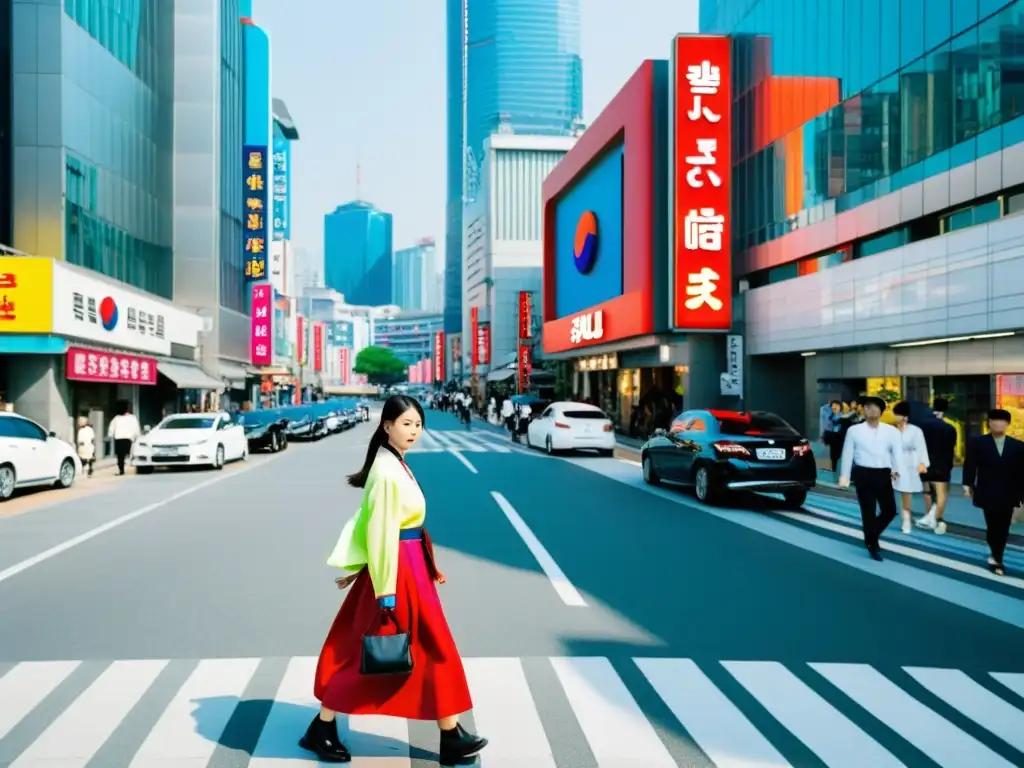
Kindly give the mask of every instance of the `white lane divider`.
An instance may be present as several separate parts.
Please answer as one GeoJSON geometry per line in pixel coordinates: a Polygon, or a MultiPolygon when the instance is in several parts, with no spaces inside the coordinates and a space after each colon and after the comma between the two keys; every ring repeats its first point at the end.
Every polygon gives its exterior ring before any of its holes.
{"type": "Polygon", "coordinates": [[[459,450],[452,448],[447,451],[456,458],[473,474],[479,474],[477,469],[459,450]]]}
{"type": "Polygon", "coordinates": [[[582,596],[569,580],[550,554],[508,500],[500,492],[492,491],[491,495],[524,542],[537,561],[558,595],[566,605],[574,607],[588,607],[582,596]]]}

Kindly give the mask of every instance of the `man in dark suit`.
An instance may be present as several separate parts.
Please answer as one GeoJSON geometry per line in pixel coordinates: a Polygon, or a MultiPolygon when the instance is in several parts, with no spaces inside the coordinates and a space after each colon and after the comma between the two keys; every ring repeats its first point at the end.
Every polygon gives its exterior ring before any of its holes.
{"type": "Polygon", "coordinates": [[[1011,418],[1010,412],[1002,409],[993,409],[987,414],[990,434],[972,437],[968,443],[963,473],[964,494],[973,499],[974,506],[982,509],[986,520],[987,540],[991,553],[988,563],[991,571],[998,575],[1004,575],[1003,556],[1008,538],[1014,509],[1024,498],[1024,443],[1006,435],[1011,418]]]}
{"type": "Polygon", "coordinates": [[[927,471],[921,478],[923,482],[926,514],[915,523],[920,527],[932,530],[939,535],[946,533],[946,525],[943,518],[947,503],[950,479],[955,460],[956,445],[958,438],[956,428],[944,420],[945,413],[948,409],[948,400],[940,397],[933,401],[931,419],[924,419],[919,425],[923,432],[930,461],[927,471]]]}

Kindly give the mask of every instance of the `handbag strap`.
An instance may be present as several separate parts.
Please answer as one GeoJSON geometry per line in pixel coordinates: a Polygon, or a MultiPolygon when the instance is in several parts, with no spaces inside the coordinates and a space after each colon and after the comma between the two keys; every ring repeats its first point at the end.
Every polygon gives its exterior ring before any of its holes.
{"type": "Polygon", "coordinates": [[[375,626],[379,629],[383,627],[389,620],[401,634],[402,630],[393,609],[385,609],[378,612],[370,622],[364,632],[364,636],[370,636],[375,626]]]}

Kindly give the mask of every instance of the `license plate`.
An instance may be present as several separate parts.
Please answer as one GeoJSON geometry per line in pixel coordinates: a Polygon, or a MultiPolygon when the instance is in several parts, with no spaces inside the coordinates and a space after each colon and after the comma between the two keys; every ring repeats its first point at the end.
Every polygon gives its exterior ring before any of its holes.
{"type": "Polygon", "coordinates": [[[160,449],[154,451],[154,455],[160,457],[165,457],[174,456],[178,455],[179,451],[178,449],[160,449]]]}
{"type": "Polygon", "coordinates": [[[757,458],[761,460],[784,460],[786,457],[786,453],[785,449],[777,448],[760,448],[755,450],[757,458]]]}

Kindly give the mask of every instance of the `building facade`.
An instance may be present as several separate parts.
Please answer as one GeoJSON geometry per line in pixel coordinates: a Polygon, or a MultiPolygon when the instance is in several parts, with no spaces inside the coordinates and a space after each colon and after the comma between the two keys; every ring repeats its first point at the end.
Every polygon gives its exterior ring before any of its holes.
{"type": "MultiPolygon", "coordinates": [[[[478,355],[477,373],[485,376],[492,367],[505,366],[516,358],[518,346],[518,305],[520,292],[529,292],[539,304],[542,288],[544,218],[540,192],[545,179],[574,145],[575,139],[570,137],[494,134],[484,142],[484,162],[477,199],[467,205],[464,212],[463,291],[463,322],[460,330],[462,339],[472,340],[473,311],[476,307],[477,328],[487,327],[490,346],[485,361],[478,355]]],[[[454,377],[472,375],[472,343],[462,343],[462,360],[453,359],[451,341],[448,342],[449,368],[454,377]]]]}
{"type": "Polygon", "coordinates": [[[334,212],[324,215],[324,282],[327,287],[341,293],[349,303],[374,306],[391,304],[393,288],[393,259],[392,214],[381,211],[368,202],[355,201],[337,207],[334,212]]]}
{"type": "Polygon", "coordinates": [[[397,250],[394,255],[393,278],[393,294],[392,303],[407,311],[433,312],[440,313],[443,308],[444,268],[433,238],[424,238],[412,247],[397,250]]]}
{"type": "Polygon", "coordinates": [[[981,431],[986,411],[995,404],[1013,411],[1016,430],[1024,419],[1024,317],[1021,313],[1024,226],[1024,84],[1020,83],[1017,51],[1024,39],[1024,3],[1001,0],[905,0],[899,4],[866,3],[855,13],[838,1],[813,16],[798,3],[786,15],[778,2],[702,2],[701,31],[733,35],[735,137],[734,250],[747,355],[749,403],[778,410],[810,433],[818,429],[818,408],[829,400],[870,393],[889,399],[947,397],[962,436],[981,431]]]}
{"type": "Polygon", "coordinates": [[[1,0],[0,5],[0,244],[13,244],[11,195],[12,191],[12,99],[13,73],[12,69],[13,29],[13,0],[1,0]]]}
{"type": "Polygon", "coordinates": [[[549,136],[578,135],[582,126],[582,64],[580,54],[580,0],[449,0],[447,7],[447,211],[445,301],[446,332],[453,335],[462,329],[464,280],[458,255],[463,253],[466,227],[462,206],[476,198],[485,161],[485,141],[494,133],[512,133],[549,136]]]}
{"type": "Polygon", "coordinates": [[[400,312],[396,313],[382,313],[373,317],[372,344],[389,348],[409,366],[432,358],[434,335],[443,329],[443,316],[439,313],[413,312],[400,312]]]}

